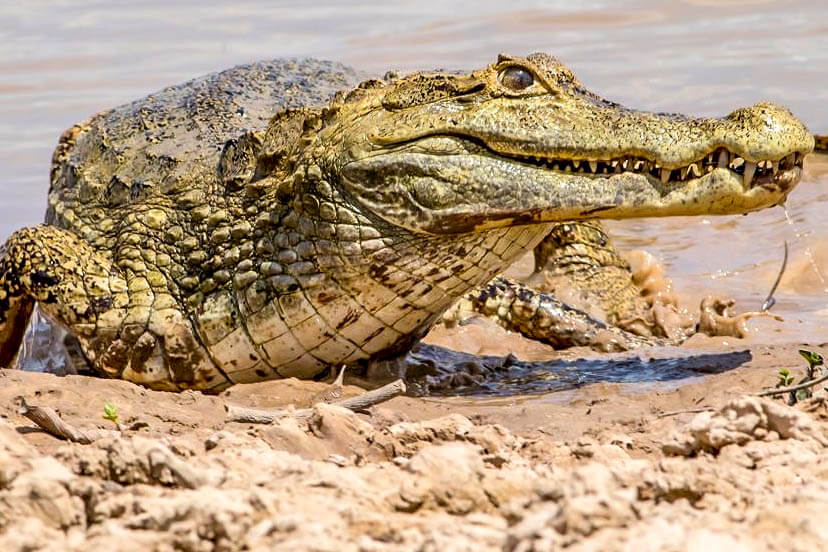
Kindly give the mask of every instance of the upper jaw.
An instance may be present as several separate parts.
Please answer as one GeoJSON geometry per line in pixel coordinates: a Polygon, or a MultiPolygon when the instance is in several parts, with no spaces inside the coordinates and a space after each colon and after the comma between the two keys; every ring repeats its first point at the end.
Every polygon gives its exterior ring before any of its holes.
{"type": "Polygon", "coordinates": [[[727,169],[742,177],[745,191],[754,186],[779,187],[785,183],[790,182],[794,174],[801,174],[805,153],[794,151],[775,159],[762,159],[756,162],[748,160],[722,146],[698,158],[679,166],[668,167],[644,157],[623,155],[605,159],[567,159],[492,153],[545,169],[563,173],[580,174],[593,177],[607,177],[615,174],[630,173],[646,175],[658,180],[663,184],[680,183],[699,178],[718,169],[727,169]]]}
{"type": "Polygon", "coordinates": [[[493,100],[468,109],[447,105],[434,105],[427,110],[396,115],[367,134],[369,143],[381,152],[403,147],[433,148],[434,153],[478,153],[496,156],[557,171],[600,176],[630,172],[649,175],[665,183],[680,182],[703,176],[716,168],[730,169],[743,177],[746,189],[757,183],[772,183],[774,173],[802,167],[803,158],[813,150],[814,139],[805,126],[785,108],[769,103],[738,109],[723,118],[696,118],[631,110],[616,106],[610,107],[576,97],[550,98],[539,96],[509,102],[493,100]]]}

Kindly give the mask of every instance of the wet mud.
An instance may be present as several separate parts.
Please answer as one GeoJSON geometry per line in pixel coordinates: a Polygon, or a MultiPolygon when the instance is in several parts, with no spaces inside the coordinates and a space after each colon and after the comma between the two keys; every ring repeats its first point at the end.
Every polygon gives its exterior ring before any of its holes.
{"type": "MultiPolygon", "coordinates": [[[[825,478],[828,441],[828,407],[821,397],[794,406],[748,395],[774,383],[778,368],[793,365],[794,349],[774,346],[733,353],[734,367],[718,373],[702,373],[681,380],[640,383],[603,382],[561,392],[490,397],[399,397],[359,414],[332,405],[318,404],[307,419],[287,416],[269,425],[225,423],[224,408],[227,404],[265,408],[302,404],[325,390],[325,383],[287,380],[236,386],[218,396],[152,391],[121,381],[14,371],[0,372],[0,548],[7,551],[115,549],[120,550],[510,550],[818,550],[827,536],[820,521],[828,500],[825,478]],[[42,432],[15,410],[15,397],[22,395],[32,404],[56,409],[66,422],[103,435],[90,444],[69,443],[42,432]],[[106,403],[116,407],[119,426],[101,417],[106,403]]],[[[346,384],[345,397],[362,391],[346,384]]]]}

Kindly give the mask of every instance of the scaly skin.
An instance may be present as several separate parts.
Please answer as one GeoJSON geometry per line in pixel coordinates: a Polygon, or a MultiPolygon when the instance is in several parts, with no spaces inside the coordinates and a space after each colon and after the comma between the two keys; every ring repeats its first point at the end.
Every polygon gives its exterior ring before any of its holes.
{"type": "Polygon", "coordinates": [[[597,221],[571,221],[553,226],[549,233],[534,249],[535,273],[543,272],[554,280],[560,280],[585,296],[585,301],[594,302],[598,310],[605,315],[605,322],[616,325],[622,320],[636,316],[647,307],[640,288],[635,285],[629,263],[619,255],[603,225],[597,221]]]}
{"type": "Polygon", "coordinates": [[[588,346],[600,351],[618,351],[661,344],[678,344],[687,338],[687,333],[676,330],[664,340],[656,337],[662,329],[655,319],[647,323],[654,313],[652,301],[645,296],[646,292],[636,281],[629,263],[620,256],[604,227],[598,220],[557,222],[534,249],[535,268],[533,277],[542,276],[545,281],[531,283],[529,287],[502,277],[497,277],[487,285],[468,294],[466,298],[473,310],[490,317],[504,328],[544,342],[558,349],[580,346],[588,346]],[[630,326],[644,335],[630,331],[630,326]]]}
{"type": "Polygon", "coordinates": [[[498,277],[470,295],[469,299],[478,312],[492,317],[509,330],[518,332],[530,338],[542,341],[558,349],[579,346],[589,346],[606,352],[621,351],[663,343],[659,340],[642,337],[597,319],[582,311],[571,307],[549,295],[539,293],[503,277],[498,277]]]}
{"type": "Polygon", "coordinates": [[[99,115],[65,132],[54,155],[46,225],[22,230],[8,239],[0,261],[0,365],[10,365],[20,345],[21,326],[35,305],[77,337],[90,364],[97,372],[162,389],[220,390],[234,383],[285,377],[313,378],[332,365],[347,364],[358,374],[368,362],[402,356],[456,299],[486,282],[535,245],[560,221],[595,218],[742,213],[782,203],[800,177],[802,157],[813,149],[813,137],[787,110],[768,103],[738,110],[721,119],[698,119],[628,110],[588,92],[564,65],[543,53],[521,58],[501,56],[495,64],[468,74],[423,73],[357,83],[357,74],[343,66],[310,60],[263,62],[204,77],[99,115]],[[754,172],[758,161],[775,162],[754,172]]]}

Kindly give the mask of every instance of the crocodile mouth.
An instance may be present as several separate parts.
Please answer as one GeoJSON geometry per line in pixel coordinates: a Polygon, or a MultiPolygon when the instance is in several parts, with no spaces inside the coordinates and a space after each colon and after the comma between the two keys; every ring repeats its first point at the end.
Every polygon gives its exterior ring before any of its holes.
{"type": "Polygon", "coordinates": [[[635,174],[652,178],[668,188],[706,176],[717,169],[726,169],[742,178],[743,187],[746,191],[757,186],[773,191],[783,191],[795,184],[801,174],[806,153],[795,151],[775,159],[764,159],[754,162],[723,147],[718,147],[687,164],[676,167],[664,167],[659,162],[643,156],[626,155],[602,159],[568,159],[501,151],[491,146],[482,138],[453,134],[432,134],[396,144],[404,149],[412,149],[435,155],[472,154],[507,160],[525,166],[568,175],[575,175],[581,177],[606,178],[622,174],[635,174]]]}
{"type": "Polygon", "coordinates": [[[805,154],[797,145],[780,152],[780,158],[753,161],[716,143],[693,161],[693,153],[685,161],[666,151],[667,168],[651,158],[658,157],[659,150],[638,155],[622,154],[602,160],[583,160],[594,152],[573,153],[523,154],[514,152],[515,144],[491,144],[483,138],[451,133],[434,133],[389,143],[378,142],[365,154],[347,162],[339,171],[346,188],[377,214],[391,223],[413,230],[438,234],[474,232],[509,226],[588,218],[628,219],[645,217],[742,214],[786,203],[787,196],[801,179],[805,154]]]}
{"type": "Polygon", "coordinates": [[[797,151],[777,159],[767,159],[756,162],[748,161],[743,157],[721,147],[692,162],[676,168],[663,167],[659,163],[643,157],[629,156],[618,157],[607,160],[580,160],[558,159],[498,152],[488,148],[491,153],[500,157],[505,157],[526,164],[563,173],[597,177],[608,177],[616,174],[629,173],[646,175],[659,180],[665,185],[686,182],[703,176],[712,172],[716,169],[727,169],[741,176],[746,189],[756,186],[775,188],[778,180],[788,180],[792,174],[802,170],[805,154],[797,151]]]}

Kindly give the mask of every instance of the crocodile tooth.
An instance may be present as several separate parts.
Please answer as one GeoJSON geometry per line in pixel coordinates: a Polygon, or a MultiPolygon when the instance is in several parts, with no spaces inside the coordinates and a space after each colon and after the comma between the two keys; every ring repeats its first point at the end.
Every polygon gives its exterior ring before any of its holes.
{"type": "Polygon", "coordinates": [[[718,162],[718,167],[721,168],[726,168],[728,165],[729,156],[727,151],[723,149],[719,151],[718,162]]]}
{"type": "Polygon", "coordinates": [[[671,173],[672,172],[670,169],[662,168],[660,172],[660,178],[663,184],[667,184],[669,182],[671,173]]]}
{"type": "Polygon", "coordinates": [[[775,174],[778,170],[778,163],[779,162],[771,160],[773,161],[768,161],[770,167],[771,174],[775,174]]]}
{"type": "Polygon", "coordinates": [[[699,177],[703,174],[699,167],[697,163],[691,163],[688,168],[688,173],[693,173],[691,174],[695,177],[699,177]]]}
{"type": "Polygon", "coordinates": [[[793,153],[786,157],[786,162],[785,164],[788,169],[793,168],[795,164],[796,160],[796,155],[797,154],[793,153]]]}
{"type": "Polygon", "coordinates": [[[588,162],[590,169],[591,173],[597,173],[598,168],[598,164],[597,161],[591,160],[588,162]]]}
{"type": "Polygon", "coordinates": [[[745,188],[749,188],[751,184],[753,178],[758,164],[751,162],[745,162],[745,166],[743,179],[743,183],[745,188]]]}
{"type": "Polygon", "coordinates": [[[737,169],[742,166],[745,162],[746,161],[742,158],[737,156],[733,160],[731,164],[732,169],[737,169]]]}
{"type": "Polygon", "coordinates": [[[581,162],[580,160],[573,160],[572,163],[573,166],[576,171],[579,169],[581,162]]]}

